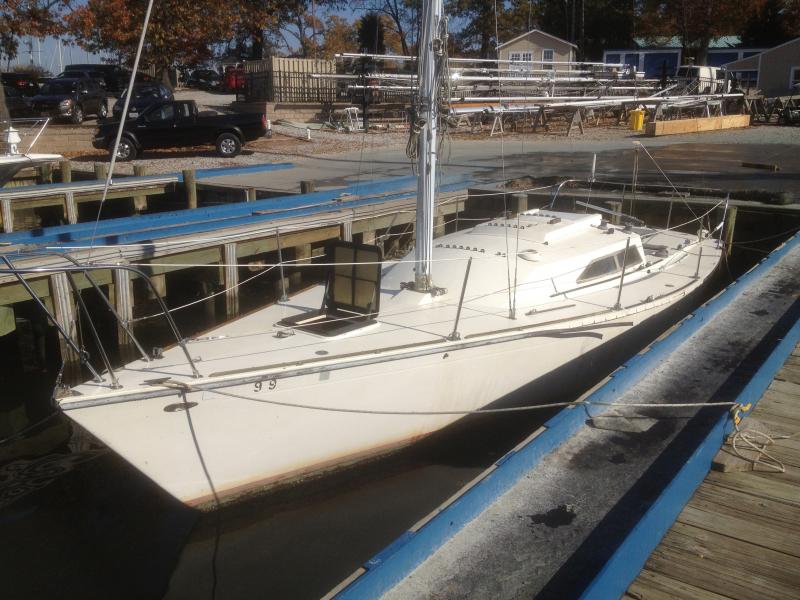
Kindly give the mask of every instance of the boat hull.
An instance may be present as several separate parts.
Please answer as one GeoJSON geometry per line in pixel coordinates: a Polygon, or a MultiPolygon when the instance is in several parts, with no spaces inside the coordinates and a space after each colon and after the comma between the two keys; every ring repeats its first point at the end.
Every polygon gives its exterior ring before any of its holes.
{"type": "MultiPolygon", "coordinates": [[[[621,311],[618,318],[605,317],[593,324],[559,328],[559,334],[488,340],[485,344],[455,346],[417,356],[290,377],[271,378],[208,390],[176,390],[172,395],[69,410],[68,415],[99,438],[171,494],[189,505],[202,505],[329,470],[407,444],[451,424],[470,412],[489,406],[601,347],[671,307],[699,285],[699,281],[671,298],[631,311],[621,311]]],[[[526,404],[546,404],[551,398],[525,395],[526,404]]]]}

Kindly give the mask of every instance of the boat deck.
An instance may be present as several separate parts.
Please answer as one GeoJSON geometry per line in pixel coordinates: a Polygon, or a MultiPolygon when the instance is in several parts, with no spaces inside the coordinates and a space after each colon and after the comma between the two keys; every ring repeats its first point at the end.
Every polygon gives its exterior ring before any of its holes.
{"type": "MultiPolygon", "coordinates": [[[[795,434],[793,438],[776,439],[768,452],[785,465],[785,473],[741,461],[731,464],[731,448],[727,443],[718,456],[718,461],[654,552],[649,557],[644,568],[625,594],[625,600],[689,599],[694,600],[752,600],[793,598],[800,596],[800,434],[800,351],[798,344],[742,426],[779,435],[795,434]]],[[[753,452],[743,451],[745,455],[754,456],[753,452]]]]}
{"type": "MultiPolygon", "coordinates": [[[[730,424],[729,407],[656,408],[660,404],[726,402],[755,403],[773,376],[777,352],[790,352],[800,337],[800,277],[800,238],[796,237],[663,338],[624,366],[584,400],[650,406],[609,409],[584,405],[565,409],[465,489],[370,560],[332,593],[338,598],[479,597],[512,598],[617,598],[623,595],[708,470],[730,424]]],[[[672,564],[675,586],[680,586],[678,571],[696,572],[692,585],[717,579],[730,593],[741,578],[761,576],[760,597],[796,597],[797,588],[797,498],[797,439],[783,444],[784,462],[795,464],[786,474],[743,473],[726,475],[734,480],[750,480],[749,489],[717,491],[717,514],[702,494],[687,510],[697,530],[699,521],[756,534],[748,542],[762,553],[752,560],[737,551],[735,540],[698,552],[699,544],[674,533],[668,538],[669,550],[659,548],[648,563],[672,564]],[[672,560],[679,544],[697,560],[672,560]],[[775,584],[758,569],[775,571],[775,584]],[[777,494],[779,499],[758,498],[765,493],[777,494]],[[776,573],[785,566],[783,580],[776,573]],[[794,584],[794,595],[784,592],[794,584]]],[[[756,416],[776,429],[795,431],[800,410],[776,399],[756,416]]],[[[650,586],[639,598],[675,598],[671,590],[658,589],[651,577],[639,587],[650,586]]],[[[697,595],[688,584],[685,598],[719,598],[725,595],[697,595]]],[[[708,476],[719,489],[720,473],[708,476]]],[[[786,391],[788,383],[772,384],[786,391]]]]}

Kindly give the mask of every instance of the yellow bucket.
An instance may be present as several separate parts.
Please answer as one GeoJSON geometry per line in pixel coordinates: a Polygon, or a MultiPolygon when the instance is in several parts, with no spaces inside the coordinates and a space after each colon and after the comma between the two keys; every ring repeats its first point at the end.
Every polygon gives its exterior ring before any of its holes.
{"type": "Polygon", "coordinates": [[[642,131],[644,124],[644,119],[645,111],[640,109],[635,109],[630,112],[630,116],[629,121],[630,125],[630,129],[634,131],[642,131]]]}

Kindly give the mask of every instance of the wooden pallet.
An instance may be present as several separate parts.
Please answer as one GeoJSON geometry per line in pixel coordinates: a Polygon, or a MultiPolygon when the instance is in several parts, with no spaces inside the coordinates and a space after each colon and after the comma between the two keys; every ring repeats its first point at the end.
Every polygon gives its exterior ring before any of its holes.
{"type": "Polygon", "coordinates": [[[666,135],[705,132],[726,129],[749,127],[751,117],[748,113],[743,115],[732,115],[686,119],[681,119],[651,122],[646,124],[645,134],[650,137],[666,135]]]}

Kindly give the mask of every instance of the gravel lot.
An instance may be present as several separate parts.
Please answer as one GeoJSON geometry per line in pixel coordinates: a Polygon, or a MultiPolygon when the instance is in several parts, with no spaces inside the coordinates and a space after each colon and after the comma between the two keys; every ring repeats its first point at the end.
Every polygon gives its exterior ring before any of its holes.
{"type": "MultiPolygon", "coordinates": [[[[366,161],[370,161],[370,153],[387,150],[401,154],[407,141],[408,132],[403,130],[363,133],[342,133],[329,130],[311,129],[311,141],[306,141],[306,128],[273,123],[273,137],[261,139],[247,144],[241,155],[233,159],[224,159],[216,156],[212,147],[191,148],[149,151],[136,164],[144,165],[150,174],[173,172],[188,168],[228,167],[288,161],[302,162],[304,157],[323,157],[358,153],[366,161]]],[[[584,134],[575,131],[572,136],[566,138],[564,124],[554,123],[551,132],[531,133],[518,133],[507,130],[501,140],[508,145],[507,150],[532,152],[539,151],[589,151],[629,147],[632,141],[639,139],[648,146],[660,146],[691,142],[696,143],[800,144],[800,127],[757,126],[744,130],[731,130],[698,134],[644,138],[640,133],[631,131],[625,126],[606,123],[601,126],[586,125],[584,134]]],[[[175,92],[176,99],[190,99],[196,101],[200,109],[226,113],[236,96],[186,89],[175,92]]],[[[486,127],[482,133],[459,132],[450,135],[450,142],[459,145],[487,144],[496,145],[501,143],[500,134],[489,138],[486,127]]],[[[74,169],[92,171],[94,162],[107,162],[107,153],[92,150],[64,154],[75,162],[74,169]]],[[[93,121],[79,127],[59,126],[59,131],[84,131],[95,126],[93,121]]],[[[119,174],[132,174],[132,163],[121,163],[115,168],[119,174]]]]}

